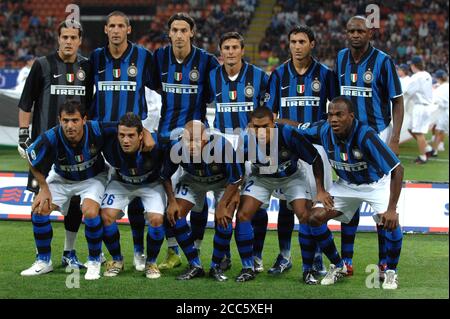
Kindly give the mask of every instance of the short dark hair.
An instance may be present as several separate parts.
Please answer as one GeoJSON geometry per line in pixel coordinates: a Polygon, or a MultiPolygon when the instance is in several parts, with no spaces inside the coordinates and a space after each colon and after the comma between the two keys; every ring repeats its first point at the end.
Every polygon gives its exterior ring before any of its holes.
{"type": "Polygon", "coordinates": [[[68,19],[61,21],[58,27],[58,37],[59,35],[60,37],[62,28],[71,28],[78,29],[79,33],[79,37],[81,38],[83,33],[83,29],[81,23],[78,21],[74,19],[68,20],[70,19],[68,19]]]}
{"type": "Polygon", "coordinates": [[[180,12],[172,15],[169,19],[167,23],[168,29],[170,30],[172,23],[177,20],[181,20],[187,22],[189,25],[191,29],[191,31],[194,31],[195,27],[195,22],[193,18],[188,14],[184,12],[180,12]]]}
{"type": "Polygon", "coordinates": [[[143,131],[143,127],[142,122],[140,116],[135,114],[132,112],[128,112],[122,116],[119,121],[119,125],[125,126],[131,128],[136,128],[139,134],[143,131]]]}
{"type": "Polygon", "coordinates": [[[333,98],[331,102],[329,103],[333,104],[340,103],[344,103],[346,106],[349,113],[354,113],[354,106],[351,100],[348,98],[344,96],[340,96],[333,98]]]}
{"type": "Polygon", "coordinates": [[[106,25],[108,25],[109,21],[109,19],[113,16],[120,16],[124,18],[127,26],[130,26],[130,21],[127,15],[121,11],[115,10],[117,11],[114,11],[109,14],[108,15],[106,21],[106,25]]]}
{"type": "Polygon", "coordinates": [[[86,109],[84,105],[80,102],[76,100],[70,99],[68,99],[58,107],[58,115],[61,116],[62,112],[64,112],[68,114],[74,114],[77,112],[79,112],[82,118],[87,115],[86,114],[86,109]]]}
{"type": "Polygon", "coordinates": [[[229,39],[235,39],[240,41],[241,48],[244,48],[244,39],[242,35],[238,32],[225,32],[221,37],[219,43],[219,48],[221,49],[223,42],[224,42],[229,39]]]}
{"type": "Polygon", "coordinates": [[[288,35],[288,39],[290,42],[290,36],[293,34],[301,33],[305,33],[307,35],[310,42],[315,41],[315,37],[314,33],[311,28],[305,25],[295,25],[290,31],[288,35]]]}
{"type": "Polygon", "coordinates": [[[273,111],[269,108],[266,106],[258,106],[251,114],[251,118],[256,118],[261,119],[267,117],[269,117],[273,122],[274,118],[273,111]]]}

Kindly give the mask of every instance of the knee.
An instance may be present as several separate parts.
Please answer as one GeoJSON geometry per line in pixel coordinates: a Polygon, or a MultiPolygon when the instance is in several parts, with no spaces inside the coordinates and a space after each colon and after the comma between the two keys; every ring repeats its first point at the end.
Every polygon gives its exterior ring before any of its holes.
{"type": "Polygon", "coordinates": [[[242,211],[238,211],[237,216],[238,217],[236,217],[239,222],[244,222],[251,221],[252,217],[253,214],[246,212],[242,211]]]}
{"type": "Polygon", "coordinates": [[[307,222],[310,226],[317,227],[323,224],[323,223],[322,219],[321,219],[319,214],[315,213],[311,213],[306,220],[307,220],[307,222]]]}
{"type": "Polygon", "coordinates": [[[97,208],[93,207],[88,207],[83,210],[83,214],[85,218],[93,218],[97,217],[99,213],[97,208]]]}
{"type": "Polygon", "coordinates": [[[103,212],[101,212],[101,216],[102,222],[104,226],[108,226],[112,225],[115,221],[115,219],[108,214],[107,214],[103,212]]]}
{"type": "Polygon", "coordinates": [[[161,214],[150,213],[149,216],[149,224],[153,227],[158,227],[162,225],[164,220],[163,215],[161,214]]]}
{"type": "Polygon", "coordinates": [[[307,224],[309,223],[310,213],[308,210],[304,209],[298,211],[296,211],[296,215],[298,219],[300,224],[307,224]]]}

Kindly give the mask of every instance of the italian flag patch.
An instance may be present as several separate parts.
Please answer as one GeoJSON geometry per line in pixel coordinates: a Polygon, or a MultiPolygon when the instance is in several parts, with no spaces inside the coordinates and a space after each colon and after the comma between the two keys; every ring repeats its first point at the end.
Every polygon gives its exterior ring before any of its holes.
{"type": "Polygon", "coordinates": [[[235,100],[237,97],[237,91],[230,91],[229,94],[229,96],[231,100],[235,100]]]}
{"type": "Polygon", "coordinates": [[[75,160],[79,163],[83,161],[83,156],[81,153],[80,155],[76,155],[75,158],[75,160]]]}
{"type": "Polygon", "coordinates": [[[120,78],[121,72],[121,70],[119,69],[113,69],[113,76],[116,78],[120,78]]]}
{"type": "Polygon", "coordinates": [[[182,79],[182,73],[179,72],[175,72],[174,77],[176,81],[181,81],[182,79]]]}
{"type": "Polygon", "coordinates": [[[343,161],[347,161],[348,159],[348,157],[347,153],[340,153],[340,156],[343,161]]]}
{"type": "Polygon", "coordinates": [[[72,82],[73,82],[75,78],[74,74],[70,73],[68,73],[67,75],[66,73],[66,78],[67,82],[71,83],[72,82]]]}
{"type": "Polygon", "coordinates": [[[351,76],[350,77],[352,82],[357,82],[357,73],[351,73],[351,76]]]}

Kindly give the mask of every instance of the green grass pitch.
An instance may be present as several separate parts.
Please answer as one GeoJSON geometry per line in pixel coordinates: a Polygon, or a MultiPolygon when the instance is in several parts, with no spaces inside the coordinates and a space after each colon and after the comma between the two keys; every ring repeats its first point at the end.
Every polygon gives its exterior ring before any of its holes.
{"type": "MultiPolygon", "coordinates": [[[[84,280],[84,271],[81,271],[79,284],[80,288],[66,288],[67,274],[60,264],[64,240],[63,223],[53,223],[54,235],[52,245],[54,272],[36,277],[21,277],[20,272],[31,265],[34,259],[34,243],[30,222],[4,221],[0,224],[0,231],[2,238],[2,248],[0,252],[0,279],[1,285],[0,298],[105,298],[109,299],[138,298],[190,299],[195,298],[217,299],[230,298],[246,299],[261,298],[267,299],[354,298],[400,298],[404,299],[425,298],[448,298],[449,278],[449,245],[448,236],[409,234],[405,234],[399,266],[399,289],[395,291],[386,291],[380,288],[366,288],[366,279],[369,274],[365,272],[367,266],[377,261],[378,248],[376,233],[359,233],[356,238],[354,262],[355,276],[343,279],[333,286],[307,286],[300,281],[301,271],[301,258],[296,232],[292,239],[293,268],[279,277],[272,277],[265,272],[258,275],[254,281],[243,283],[234,283],[234,277],[241,271],[239,257],[233,238],[232,245],[232,268],[226,273],[229,277],[228,282],[218,283],[207,277],[184,282],[176,281],[175,277],[183,271],[188,262],[184,259],[181,267],[163,273],[161,278],[152,281],[135,271],[132,265],[132,245],[131,232],[128,225],[120,225],[121,240],[125,263],[125,271],[115,278],[102,278],[93,282],[84,280]]],[[[278,251],[277,235],[275,231],[268,231],[263,254],[265,270],[269,268],[275,259],[278,251]]],[[[212,249],[213,231],[208,229],[202,245],[201,258],[204,268],[208,271],[212,249]]],[[[80,258],[85,261],[87,254],[87,246],[81,226],[77,241],[77,250],[80,258]]],[[[158,261],[165,257],[166,248],[164,243],[158,261]]],[[[334,233],[338,249],[340,245],[340,233],[334,233]]]]}

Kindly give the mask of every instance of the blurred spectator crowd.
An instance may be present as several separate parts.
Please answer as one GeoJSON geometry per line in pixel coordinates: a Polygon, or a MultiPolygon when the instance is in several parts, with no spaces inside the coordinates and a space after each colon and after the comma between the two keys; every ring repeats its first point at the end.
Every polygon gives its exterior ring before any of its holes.
{"type": "Polygon", "coordinates": [[[314,54],[322,62],[333,68],[337,52],[346,46],[346,36],[345,31],[346,23],[350,17],[357,14],[366,15],[366,7],[370,4],[377,4],[380,9],[380,27],[375,30],[372,44],[376,47],[386,52],[392,56],[396,64],[406,63],[415,55],[420,55],[424,58],[427,70],[448,69],[449,52],[448,47],[449,42],[448,23],[448,0],[406,0],[386,1],[338,0],[329,1],[325,0],[310,1],[306,0],[278,0],[273,9],[273,17],[270,25],[267,29],[264,38],[259,45],[260,58],[259,65],[267,66],[269,70],[288,58],[288,42],[287,35],[291,27],[296,24],[306,24],[312,28],[316,37],[316,48],[314,54]]]}
{"type": "MultiPolygon", "coordinates": [[[[381,18],[380,28],[375,31],[373,42],[374,46],[386,52],[392,56],[396,64],[407,63],[413,55],[421,55],[426,63],[426,69],[432,72],[438,69],[448,70],[449,51],[448,46],[449,39],[448,28],[448,0],[399,0],[380,3],[376,1],[348,0],[278,0],[273,8],[272,20],[259,47],[259,59],[256,63],[269,71],[288,58],[288,46],[287,33],[294,24],[305,24],[311,27],[315,33],[317,44],[314,54],[322,62],[333,67],[337,52],[345,46],[345,25],[350,17],[357,14],[365,14],[366,6],[371,3],[379,4],[381,18]]],[[[156,14],[150,21],[146,33],[137,35],[138,43],[153,51],[168,42],[167,20],[173,14],[180,11],[187,12],[196,20],[197,28],[194,41],[196,45],[218,55],[218,44],[220,36],[227,31],[239,31],[244,34],[248,28],[259,0],[177,0],[158,2],[156,14]]],[[[20,67],[25,57],[29,55],[41,56],[47,54],[56,48],[57,30],[58,22],[54,15],[44,16],[34,15],[33,0],[0,0],[0,67],[20,67]]],[[[85,38],[90,36],[87,31],[85,38]]]]}

